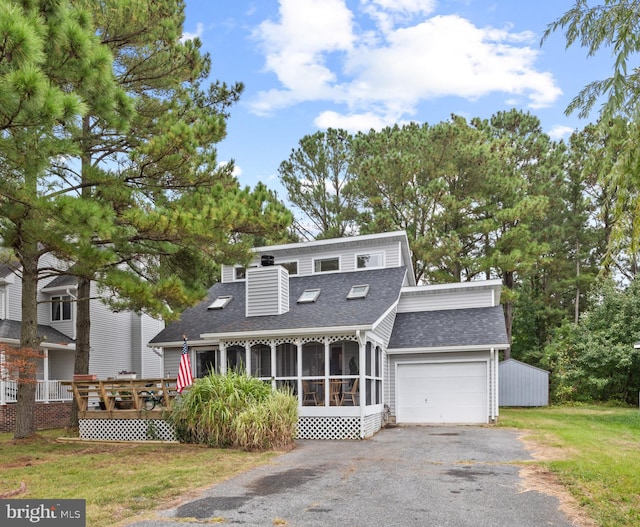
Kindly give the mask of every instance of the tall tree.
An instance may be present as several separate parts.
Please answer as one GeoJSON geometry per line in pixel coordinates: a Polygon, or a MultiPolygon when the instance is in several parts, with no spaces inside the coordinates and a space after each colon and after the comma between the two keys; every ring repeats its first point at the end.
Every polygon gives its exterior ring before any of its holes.
{"type": "MultiPolygon", "coordinates": [[[[20,347],[25,350],[39,350],[37,319],[37,295],[40,272],[38,266],[40,257],[59,243],[55,211],[58,193],[54,183],[49,180],[47,170],[53,158],[71,155],[76,151],[71,140],[72,130],[87,110],[87,101],[91,96],[100,97],[105,114],[111,113],[112,107],[122,100],[113,81],[111,56],[97,38],[88,13],[70,2],[26,1],[1,0],[0,5],[0,23],[4,29],[3,51],[0,55],[0,71],[2,86],[2,134],[0,138],[0,165],[3,171],[0,186],[0,236],[4,245],[11,248],[20,262],[22,277],[22,324],[20,347]]],[[[34,367],[18,379],[15,438],[23,438],[34,435],[35,373],[34,367]]]]}
{"type": "Polygon", "coordinates": [[[357,176],[357,189],[364,210],[360,220],[362,232],[379,232],[392,229],[402,229],[407,231],[413,255],[413,267],[417,280],[432,283],[438,283],[471,279],[481,271],[474,256],[480,242],[478,219],[478,196],[491,162],[491,156],[483,135],[469,126],[462,117],[453,116],[451,120],[432,126],[413,123],[402,127],[396,126],[357,135],[354,141],[353,171],[357,176]]]}
{"type": "Polygon", "coordinates": [[[556,165],[556,158],[553,153],[555,147],[547,135],[542,133],[539,119],[530,114],[515,110],[495,113],[489,120],[482,121],[477,118],[471,122],[491,140],[493,150],[500,158],[498,167],[492,175],[488,196],[490,205],[487,209],[484,229],[490,239],[484,257],[486,267],[496,270],[504,284],[503,300],[508,335],[511,340],[515,304],[517,300],[519,282],[524,275],[543,262],[549,251],[550,231],[546,222],[550,210],[550,200],[553,194],[551,171],[563,169],[556,165]]]}
{"type": "Polygon", "coordinates": [[[588,116],[596,103],[601,102],[598,122],[600,127],[609,128],[614,117],[622,117],[628,124],[628,136],[610,172],[601,176],[602,183],[616,188],[617,200],[614,210],[614,222],[610,239],[617,247],[610,247],[613,253],[624,250],[631,262],[637,260],[640,249],[640,195],[640,154],[637,145],[640,140],[640,126],[638,119],[640,88],[640,69],[628,66],[631,59],[636,59],[640,49],[640,39],[637,28],[640,17],[640,2],[636,0],[606,0],[591,6],[587,0],[576,0],[571,9],[549,24],[542,40],[543,43],[553,33],[560,30],[564,32],[567,48],[577,43],[586,48],[590,57],[605,48],[613,56],[612,73],[608,78],[591,82],[574,98],[566,111],[570,113],[577,110],[582,118],[588,116]]]}
{"type": "Polygon", "coordinates": [[[297,149],[293,149],[288,160],[282,162],[279,167],[280,179],[287,192],[289,201],[302,212],[305,220],[297,222],[296,227],[300,235],[307,239],[340,237],[354,233],[356,228],[357,205],[353,192],[353,178],[350,162],[352,136],[344,130],[328,128],[325,132],[320,131],[302,138],[297,149]]]}
{"type": "Polygon", "coordinates": [[[209,56],[200,52],[200,41],[181,41],[184,18],[184,1],[164,0],[151,3],[133,3],[120,0],[82,1],[92,11],[102,44],[113,53],[116,82],[133,103],[132,108],[122,107],[120,122],[107,122],[100,113],[100,106],[91,107],[73,136],[80,153],[78,162],[62,164],[54,169],[67,198],[61,211],[66,217],[84,217],[83,210],[92,210],[92,217],[102,217],[100,224],[86,220],[57,254],[73,263],[72,272],[78,277],[77,328],[75,373],[88,373],[90,357],[90,297],[92,281],[109,290],[112,305],[170,318],[201,297],[210,285],[210,266],[202,265],[206,258],[220,262],[247,258],[248,241],[242,235],[270,235],[275,238],[289,224],[289,214],[266,188],[241,189],[232,174],[233,165],[217,166],[216,145],[225,135],[228,108],[237,100],[244,87],[239,83],[231,87],[219,82],[209,83],[211,64],[209,56]],[[178,273],[166,272],[184,261],[200,264],[178,273]]]}

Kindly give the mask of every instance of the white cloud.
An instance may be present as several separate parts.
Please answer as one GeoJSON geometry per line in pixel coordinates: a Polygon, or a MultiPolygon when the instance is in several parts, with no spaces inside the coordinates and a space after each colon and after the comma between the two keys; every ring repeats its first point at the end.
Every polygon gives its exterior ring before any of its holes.
{"type": "Polygon", "coordinates": [[[194,33],[190,32],[184,32],[181,37],[179,41],[184,42],[188,40],[192,40],[195,38],[200,38],[202,35],[204,31],[204,26],[203,24],[199,22],[196,26],[196,30],[194,33]]]}
{"type": "Polygon", "coordinates": [[[343,129],[351,133],[355,133],[360,131],[367,132],[372,129],[376,130],[380,130],[387,126],[391,126],[394,124],[403,124],[400,119],[400,116],[394,115],[390,115],[382,116],[373,112],[369,112],[357,114],[342,114],[332,111],[324,111],[315,119],[314,123],[318,128],[323,129],[331,128],[338,129],[343,129]]]}
{"type": "Polygon", "coordinates": [[[515,32],[508,28],[478,27],[458,15],[432,15],[436,3],[432,0],[360,0],[361,12],[350,11],[344,0],[280,0],[279,19],[262,22],[254,34],[265,53],[265,71],[276,73],[280,86],[260,93],[251,103],[253,112],[265,115],[278,109],[305,102],[321,101],[346,106],[342,118],[335,111],[323,113],[316,118],[316,124],[341,121],[347,124],[361,122],[381,123],[412,115],[420,102],[450,96],[474,100],[490,94],[502,93],[511,105],[516,102],[534,109],[551,105],[562,94],[552,75],[535,67],[539,53],[537,41],[531,32],[515,32]],[[374,20],[375,28],[363,23],[363,16],[374,20]]]}
{"type": "MultiPolygon", "coordinates": [[[[232,175],[237,178],[239,178],[243,173],[243,171],[241,167],[236,164],[234,164],[232,172],[232,175]]],[[[218,167],[223,167],[227,165],[228,165],[229,161],[222,161],[218,163],[218,167]]]]}
{"type": "Polygon", "coordinates": [[[555,140],[566,139],[574,132],[574,128],[562,125],[555,125],[547,132],[551,139],[555,140]]]}

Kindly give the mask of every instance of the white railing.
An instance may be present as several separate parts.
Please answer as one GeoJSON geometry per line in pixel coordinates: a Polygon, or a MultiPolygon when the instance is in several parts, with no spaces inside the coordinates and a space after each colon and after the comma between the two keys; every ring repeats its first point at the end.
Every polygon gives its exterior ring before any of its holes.
{"type": "MultiPolygon", "coordinates": [[[[50,381],[38,381],[36,388],[36,402],[49,402],[72,401],[72,395],[68,390],[68,386],[62,386],[60,381],[56,380],[50,381]]],[[[15,403],[17,400],[17,381],[0,381],[0,404],[15,403]]]]}

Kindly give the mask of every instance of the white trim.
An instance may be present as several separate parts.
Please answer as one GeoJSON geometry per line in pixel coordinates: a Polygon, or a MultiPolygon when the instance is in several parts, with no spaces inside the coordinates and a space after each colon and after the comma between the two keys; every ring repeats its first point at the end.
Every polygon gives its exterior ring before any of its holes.
{"type": "MultiPolygon", "coordinates": [[[[395,411],[396,417],[398,417],[399,405],[398,403],[399,399],[398,393],[399,389],[398,374],[398,367],[401,365],[424,364],[441,364],[464,363],[485,362],[486,404],[485,413],[486,419],[485,423],[489,423],[490,419],[490,409],[491,391],[489,371],[491,357],[469,357],[467,358],[454,358],[449,360],[445,359],[416,359],[395,361],[394,368],[395,387],[394,391],[395,411]]],[[[497,385],[496,392],[497,394],[497,385]]]]}
{"type": "Polygon", "coordinates": [[[505,350],[510,346],[506,344],[483,344],[481,345],[472,345],[450,346],[429,347],[397,348],[388,348],[386,352],[390,355],[422,353],[456,352],[477,351],[488,351],[493,348],[497,350],[505,350]]]}
{"type": "Polygon", "coordinates": [[[461,282],[442,284],[426,285],[402,287],[401,294],[405,295],[429,292],[451,291],[473,289],[490,289],[494,291],[502,288],[502,281],[498,279],[491,280],[481,280],[466,282],[461,282]]]}
{"type": "Polygon", "coordinates": [[[393,231],[393,232],[370,234],[366,235],[350,236],[339,238],[334,238],[294,243],[269,246],[256,247],[251,251],[258,253],[258,252],[286,250],[311,247],[320,247],[330,245],[335,245],[350,244],[354,242],[360,242],[372,240],[401,237],[407,240],[407,236],[405,231],[393,231]]]}
{"type": "MultiPolygon", "coordinates": [[[[340,326],[318,327],[305,328],[264,330],[246,331],[227,333],[206,333],[200,334],[200,339],[211,339],[224,340],[239,339],[250,340],[256,337],[265,337],[263,338],[278,337],[283,338],[292,337],[320,335],[343,334],[352,334],[358,331],[371,331],[371,325],[362,325],[360,326],[340,326]]],[[[157,343],[153,345],[160,346],[157,343]]]]}

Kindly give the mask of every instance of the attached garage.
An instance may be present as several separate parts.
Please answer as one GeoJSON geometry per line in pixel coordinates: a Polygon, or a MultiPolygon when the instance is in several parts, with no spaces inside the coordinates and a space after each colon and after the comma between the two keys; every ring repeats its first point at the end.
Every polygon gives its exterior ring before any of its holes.
{"type": "Polygon", "coordinates": [[[484,424],[496,422],[498,414],[498,366],[499,352],[509,347],[501,306],[433,310],[429,311],[409,311],[410,305],[400,305],[386,354],[388,379],[386,397],[389,402],[392,418],[399,424],[484,424]],[[400,308],[408,310],[401,313],[400,308]]]}
{"type": "Polygon", "coordinates": [[[457,361],[449,362],[397,363],[396,399],[397,403],[396,418],[397,423],[466,424],[487,423],[489,414],[488,399],[488,361],[457,361]]]}

